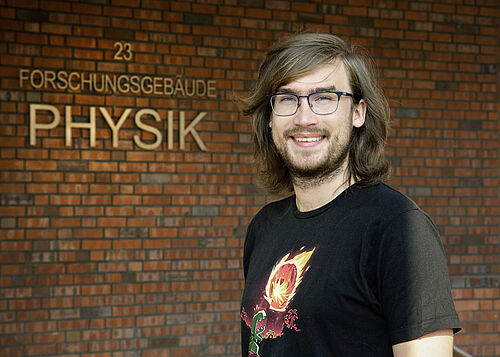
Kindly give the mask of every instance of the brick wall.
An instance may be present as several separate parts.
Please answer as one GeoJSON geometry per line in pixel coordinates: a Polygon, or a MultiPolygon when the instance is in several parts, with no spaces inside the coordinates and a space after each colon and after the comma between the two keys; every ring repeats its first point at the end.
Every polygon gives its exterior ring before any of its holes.
{"type": "Polygon", "coordinates": [[[447,251],[454,298],[465,327],[455,343],[476,356],[500,355],[499,239],[498,8],[497,0],[413,1],[374,0],[334,1],[195,0],[191,1],[129,0],[57,1],[0,0],[0,99],[0,211],[0,356],[235,356],[239,354],[239,301],[242,287],[241,258],[246,224],[267,199],[256,185],[251,156],[249,119],[240,118],[234,98],[248,93],[264,49],[281,35],[300,30],[332,32],[367,48],[378,63],[381,80],[391,104],[394,125],[388,150],[395,170],[390,182],[417,201],[437,222],[447,251]],[[104,92],[81,82],[81,77],[90,73],[132,77],[159,77],[155,93],[138,93],[117,89],[104,92]],[[77,74],[67,80],[49,77],[60,72],[77,74]]]}

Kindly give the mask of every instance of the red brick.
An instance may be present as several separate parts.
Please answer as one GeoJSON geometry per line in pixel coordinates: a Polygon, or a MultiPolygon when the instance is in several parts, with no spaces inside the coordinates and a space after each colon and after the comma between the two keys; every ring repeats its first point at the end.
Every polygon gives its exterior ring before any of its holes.
{"type": "MultiPolygon", "coordinates": [[[[268,199],[253,187],[257,183],[251,148],[251,120],[240,117],[235,97],[245,97],[264,51],[276,39],[298,30],[335,32],[369,49],[378,66],[382,84],[392,106],[393,124],[388,151],[395,164],[391,183],[404,192],[431,192],[431,196],[418,196],[414,199],[433,217],[443,235],[452,280],[469,286],[452,292],[465,328],[456,341],[478,357],[498,354],[498,341],[493,336],[498,315],[498,291],[489,284],[489,274],[500,273],[498,261],[498,141],[496,30],[493,1],[477,6],[438,2],[398,3],[396,8],[373,8],[368,0],[356,0],[337,7],[343,14],[320,14],[318,3],[271,1],[263,8],[190,2],[136,1],[116,0],[104,6],[51,1],[40,3],[40,10],[29,1],[22,1],[2,10],[2,86],[11,96],[2,102],[0,160],[0,190],[3,198],[0,251],[3,289],[10,302],[0,301],[0,310],[10,309],[20,322],[0,321],[0,329],[25,347],[22,351],[0,344],[0,354],[77,354],[109,357],[111,349],[117,354],[133,349],[146,354],[173,356],[200,354],[201,334],[212,346],[204,352],[216,356],[239,353],[232,346],[239,333],[239,302],[242,286],[241,261],[243,233],[251,218],[268,199]],[[216,80],[216,99],[142,95],[102,95],[98,93],[41,90],[18,85],[18,67],[101,73],[155,75],[176,78],[216,80]],[[97,116],[97,147],[90,148],[88,130],[72,129],[72,147],[65,147],[64,105],[71,105],[75,121],[88,120],[90,107],[106,107],[116,123],[125,107],[134,109],[119,133],[120,144],[117,149],[111,147],[111,131],[99,112],[97,116]],[[131,139],[139,132],[133,117],[139,108],[151,108],[159,112],[162,121],[156,125],[164,136],[161,147],[151,151],[139,149],[131,139]],[[55,104],[62,116],[58,128],[38,131],[36,147],[25,146],[29,130],[29,103],[55,104]],[[196,128],[209,150],[202,153],[188,134],[185,151],[179,150],[177,110],[184,110],[191,119],[199,110],[211,113],[196,128]],[[133,337],[137,333],[149,336],[180,336],[185,347],[156,350],[133,337]],[[116,61],[113,34],[108,27],[123,28],[121,40],[132,44],[133,61],[116,61]],[[173,148],[167,147],[167,111],[174,110],[173,148]],[[18,9],[25,11],[24,16],[49,16],[47,21],[34,22],[20,19],[18,9]],[[7,288],[18,276],[34,289],[7,288]],[[54,324],[48,332],[35,332],[49,316],[54,324]],[[352,26],[361,16],[373,25],[369,28],[352,26]],[[51,298],[32,297],[51,292],[51,298]],[[461,26],[447,20],[455,17],[461,26]]],[[[143,138],[153,139],[151,134],[141,133],[143,138]]]]}

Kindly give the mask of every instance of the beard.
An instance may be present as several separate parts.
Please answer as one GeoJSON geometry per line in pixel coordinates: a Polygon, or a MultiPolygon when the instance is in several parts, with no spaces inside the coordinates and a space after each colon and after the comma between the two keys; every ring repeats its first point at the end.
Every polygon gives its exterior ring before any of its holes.
{"type": "MultiPolygon", "coordinates": [[[[293,185],[304,188],[315,186],[334,177],[345,170],[345,166],[349,153],[354,134],[354,130],[351,126],[347,132],[344,131],[332,137],[326,130],[311,130],[310,132],[316,133],[325,136],[329,143],[325,153],[317,160],[308,160],[307,154],[302,158],[298,159],[293,157],[293,153],[286,147],[286,143],[276,146],[277,151],[287,168],[291,176],[293,185]]],[[[284,138],[293,136],[293,130],[289,130],[284,132],[284,138]]],[[[301,132],[305,132],[302,128],[301,132]]]]}

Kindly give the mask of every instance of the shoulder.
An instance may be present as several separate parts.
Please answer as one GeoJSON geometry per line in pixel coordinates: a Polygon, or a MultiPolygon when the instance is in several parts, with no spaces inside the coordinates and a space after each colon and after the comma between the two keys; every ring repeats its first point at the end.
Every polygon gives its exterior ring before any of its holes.
{"type": "Polygon", "coordinates": [[[268,203],[257,213],[253,219],[251,224],[255,224],[255,222],[260,222],[272,220],[285,217],[288,213],[292,212],[291,210],[293,205],[292,204],[295,196],[292,195],[282,199],[268,203]]]}
{"type": "Polygon", "coordinates": [[[442,250],[442,244],[439,236],[439,232],[431,217],[420,208],[417,204],[404,194],[385,184],[379,184],[369,187],[360,189],[357,198],[363,206],[360,209],[360,213],[359,217],[366,223],[367,231],[371,233],[371,243],[379,246],[380,249],[379,254],[385,254],[391,250],[395,250],[399,252],[406,250],[415,252],[420,251],[424,252],[430,249],[435,249],[442,250]]]}
{"type": "Polygon", "coordinates": [[[363,208],[363,210],[388,217],[392,217],[400,215],[402,213],[413,210],[422,211],[415,202],[401,192],[386,184],[381,183],[367,187],[355,187],[348,193],[353,201],[353,204],[356,204],[363,208]]]}
{"type": "Polygon", "coordinates": [[[278,222],[282,223],[286,218],[290,216],[294,196],[289,196],[289,197],[269,203],[262,208],[260,210],[253,218],[250,223],[247,229],[247,242],[254,236],[266,231],[269,226],[277,223],[278,222]]]}
{"type": "Polygon", "coordinates": [[[247,229],[244,246],[244,272],[246,277],[249,268],[250,258],[254,251],[254,248],[270,242],[266,239],[269,235],[270,230],[269,228],[277,224],[282,224],[290,209],[291,204],[294,196],[291,196],[284,199],[272,202],[263,207],[252,219],[247,229]]]}
{"type": "Polygon", "coordinates": [[[354,186],[353,191],[354,195],[358,194],[364,196],[364,199],[369,199],[369,203],[386,205],[390,205],[392,207],[406,206],[409,207],[417,207],[417,205],[407,196],[402,193],[396,189],[384,183],[380,183],[375,185],[366,187],[358,187],[354,186]]]}
{"type": "Polygon", "coordinates": [[[404,194],[393,188],[385,184],[378,184],[368,187],[355,187],[351,190],[349,204],[358,219],[359,224],[365,232],[378,236],[377,240],[388,232],[393,231],[397,231],[405,228],[404,231],[411,230],[416,230],[416,226],[425,227],[435,235],[437,230],[432,220],[417,204],[404,194]]]}

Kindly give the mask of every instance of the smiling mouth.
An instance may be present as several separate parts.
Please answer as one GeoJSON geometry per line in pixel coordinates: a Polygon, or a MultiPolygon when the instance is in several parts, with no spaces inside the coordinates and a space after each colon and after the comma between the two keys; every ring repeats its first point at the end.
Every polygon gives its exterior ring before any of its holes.
{"type": "Polygon", "coordinates": [[[304,142],[308,143],[313,142],[317,142],[321,141],[324,137],[325,136],[320,136],[318,137],[293,137],[294,140],[298,142],[304,142]]]}

